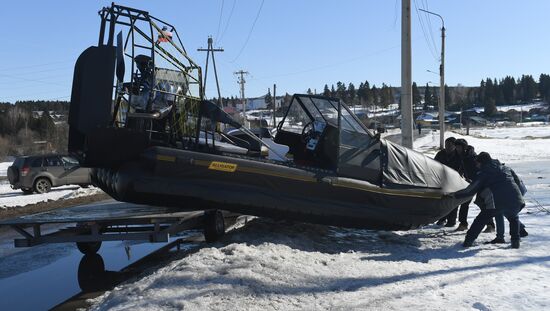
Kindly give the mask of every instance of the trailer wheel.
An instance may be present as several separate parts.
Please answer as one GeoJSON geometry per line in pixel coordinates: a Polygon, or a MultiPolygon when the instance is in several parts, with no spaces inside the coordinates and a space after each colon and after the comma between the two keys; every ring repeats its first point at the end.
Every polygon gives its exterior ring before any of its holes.
{"type": "Polygon", "coordinates": [[[95,241],[97,242],[76,242],[77,247],[82,254],[87,255],[94,254],[98,252],[103,242],[99,241],[95,241]]]}
{"type": "Polygon", "coordinates": [[[216,241],[224,235],[225,231],[225,226],[223,214],[220,210],[215,210],[213,211],[209,211],[205,212],[204,217],[204,235],[206,242],[211,243],[216,241]]]}

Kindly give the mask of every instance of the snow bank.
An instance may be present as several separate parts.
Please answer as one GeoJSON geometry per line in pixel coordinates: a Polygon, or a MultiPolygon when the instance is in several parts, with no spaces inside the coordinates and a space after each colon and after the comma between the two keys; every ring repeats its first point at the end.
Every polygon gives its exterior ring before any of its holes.
{"type": "Polygon", "coordinates": [[[50,192],[43,194],[36,194],[24,195],[21,190],[12,190],[8,181],[0,182],[0,209],[4,209],[8,207],[15,207],[20,206],[53,200],[61,200],[97,194],[102,192],[101,189],[91,186],[87,188],[82,188],[76,185],[70,185],[52,188],[50,192]]]}

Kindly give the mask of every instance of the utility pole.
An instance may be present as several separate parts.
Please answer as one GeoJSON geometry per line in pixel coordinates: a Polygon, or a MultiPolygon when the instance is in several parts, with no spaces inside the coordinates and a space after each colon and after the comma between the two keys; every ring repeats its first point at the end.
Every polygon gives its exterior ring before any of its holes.
{"type": "Polygon", "coordinates": [[[205,70],[205,74],[203,84],[203,98],[205,98],[205,95],[207,78],[209,62],[209,58],[210,54],[212,55],[212,59],[214,70],[215,79],[217,88],[218,98],[218,105],[221,109],[222,105],[222,101],[220,89],[219,85],[217,72],[216,65],[215,61],[214,52],[224,52],[223,48],[218,48],[214,49],[213,46],[213,41],[211,36],[209,36],[208,39],[208,47],[207,49],[201,48],[197,49],[197,51],[206,51],[207,53],[205,70]]]}
{"type": "Polygon", "coordinates": [[[273,95],[272,100],[273,110],[272,115],[273,113],[273,127],[275,128],[277,126],[276,121],[276,114],[275,116],[276,110],[276,84],[274,84],[273,87],[273,95]]]}
{"type": "Polygon", "coordinates": [[[236,75],[238,75],[238,81],[237,81],[240,85],[240,90],[242,109],[244,119],[245,117],[246,108],[245,105],[245,85],[246,81],[244,77],[244,75],[250,74],[246,71],[240,70],[236,72],[233,73],[236,75]]]}
{"type": "Polygon", "coordinates": [[[440,137],[440,149],[444,148],[445,118],[445,86],[444,71],[445,39],[445,32],[444,21],[441,15],[436,13],[421,9],[418,10],[437,16],[441,19],[442,24],[441,31],[441,36],[442,40],[441,47],[441,53],[440,76],[440,90],[439,115],[440,137]]]}
{"type": "Polygon", "coordinates": [[[411,54],[411,23],[410,0],[402,0],[402,10],[401,59],[401,106],[402,120],[401,124],[402,138],[402,146],[413,149],[413,132],[412,119],[413,115],[412,110],[412,77],[411,54]]]}

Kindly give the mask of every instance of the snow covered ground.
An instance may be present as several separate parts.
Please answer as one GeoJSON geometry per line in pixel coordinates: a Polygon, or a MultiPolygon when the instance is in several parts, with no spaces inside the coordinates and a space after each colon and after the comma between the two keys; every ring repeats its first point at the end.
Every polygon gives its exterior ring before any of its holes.
{"type": "Polygon", "coordinates": [[[93,186],[86,188],[82,188],[77,185],[69,185],[53,188],[52,188],[50,192],[43,194],[36,193],[28,195],[24,195],[21,190],[15,190],[11,189],[9,182],[7,181],[0,181],[0,210],[10,207],[19,207],[31,204],[53,200],[61,200],[97,194],[102,192],[102,190],[93,186]]]}
{"type": "MultiPolygon", "coordinates": [[[[38,194],[24,195],[21,190],[12,190],[7,179],[0,179],[0,210],[10,207],[15,207],[53,200],[61,200],[97,194],[102,192],[101,189],[91,186],[87,188],[82,188],[76,185],[69,185],[53,188],[49,193],[43,194],[38,194]]],[[[7,176],[6,170],[13,162],[0,162],[0,177],[4,177],[7,176]]]]}
{"type": "MultiPolygon", "coordinates": [[[[540,108],[544,108],[548,106],[548,104],[544,102],[538,102],[534,103],[526,103],[524,104],[512,105],[496,106],[497,110],[501,112],[506,112],[513,109],[517,111],[522,111],[527,112],[531,109],[540,108]]],[[[478,113],[483,113],[484,111],[484,107],[475,107],[470,110],[474,110],[478,113]]]]}
{"type": "MultiPolygon", "coordinates": [[[[122,285],[94,300],[93,310],[406,310],[550,310],[550,215],[547,211],[550,207],[550,127],[545,127],[547,132],[537,136],[546,138],[533,138],[529,129],[510,129],[509,133],[484,131],[485,137],[464,137],[479,151],[487,151],[508,164],[524,179],[529,191],[526,196],[527,206],[520,215],[529,232],[529,237],[522,239],[521,249],[512,249],[507,245],[486,245],[481,242],[493,239],[494,234],[482,234],[474,246],[467,249],[460,247],[465,233],[433,225],[421,229],[402,232],[371,231],[275,221],[261,218],[253,219],[211,247],[207,247],[188,257],[175,259],[168,265],[159,267],[143,278],[122,285]],[[503,136],[516,138],[504,140],[503,136]]],[[[415,149],[433,154],[439,142],[439,136],[436,132],[415,142],[415,149]]],[[[470,210],[470,222],[479,211],[472,203],[470,210]]]]}
{"type": "Polygon", "coordinates": [[[7,171],[8,167],[12,165],[13,162],[0,162],[0,178],[3,177],[7,177],[7,171]]]}

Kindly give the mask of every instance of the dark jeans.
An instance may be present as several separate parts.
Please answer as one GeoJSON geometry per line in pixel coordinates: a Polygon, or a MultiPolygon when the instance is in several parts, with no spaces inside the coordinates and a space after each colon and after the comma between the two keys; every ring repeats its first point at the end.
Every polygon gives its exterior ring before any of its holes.
{"type": "Polygon", "coordinates": [[[458,209],[458,207],[457,207],[454,209],[445,216],[440,219],[440,221],[445,221],[446,219],[447,224],[455,224],[456,222],[457,215],[458,209]]]}
{"type": "MultiPolygon", "coordinates": [[[[503,214],[501,214],[495,216],[496,228],[496,237],[499,238],[504,239],[504,234],[505,230],[504,225],[504,218],[503,214]]],[[[519,221],[519,225],[520,231],[523,230],[525,230],[525,225],[519,221]]],[[[519,210],[521,211],[523,208],[523,207],[519,210]]]]}
{"type": "Polygon", "coordinates": [[[457,214],[460,223],[463,223],[468,224],[467,220],[469,205],[471,201],[470,199],[469,201],[464,203],[458,207],[454,209],[448,214],[440,220],[446,220],[448,225],[449,224],[455,224],[457,219],[457,214]]]}
{"type": "Polygon", "coordinates": [[[458,219],[460,223],[468,224],[467,220],[469,208],[469,204],[471,203],[471,200],[470,200],[460,205],[460,206],[458,214],[458,219]]]}
{"type": "Polygon", "coordinates": [[[466,235],[465,241],[473,242],[478,236],[488,222],[493,217],[501,215],[507,218],[510,224],[510,235],[512,240],[519,240],[520,223],[518,216],[519,208],[517,209],[498,210],[492,209],[485,209],[481,210],[480,214],[476,217],[466,235]]]}

